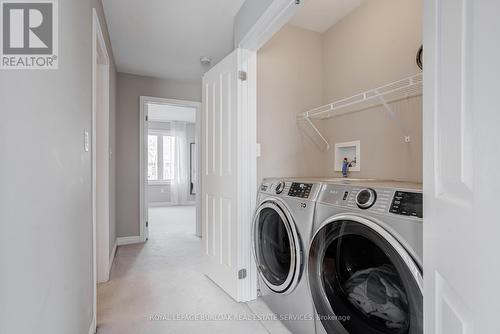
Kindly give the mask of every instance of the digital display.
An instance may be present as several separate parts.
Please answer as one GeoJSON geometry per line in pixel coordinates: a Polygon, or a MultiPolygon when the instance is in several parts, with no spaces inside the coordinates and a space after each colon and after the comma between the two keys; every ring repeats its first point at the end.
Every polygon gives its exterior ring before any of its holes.
{"type": "Polygon", "coordinates": [[[308,198],[310,194],[313,184],[305,183],[292,183],[292,184],[288,193],[289,196],[303,198],[308,198]]]}
{"type": "Polygon", "coordinates": [[[391,205],[390,212],[401,215],[412,216],[420,218],[424,217],[423,216],[423,200],[422,193],[404,192],[400,191],[396,191],[391,205]]]}

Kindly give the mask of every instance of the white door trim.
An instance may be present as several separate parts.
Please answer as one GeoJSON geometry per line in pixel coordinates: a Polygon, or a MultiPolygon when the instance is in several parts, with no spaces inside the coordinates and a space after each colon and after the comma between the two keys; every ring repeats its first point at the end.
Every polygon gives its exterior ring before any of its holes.
{"type": "Polygon", "coordinates": [[[240,165],[242,169],[239,174],[242,178],[238,181],[242,189],[248,189],[248,191],[243,192],[241,200],[240,221],[244,222],[244,226],[239,226],[246,232],[238,235],[243,238],[237,242],[240,244],[240,252],[242,268],[247,268],[248,280],[239,280],[240,301],[249,301],[257,298],[257,268],[253,256],[252,233],[253,217],[257,204],[257,106],[257,52],[246,49],[241,49],[239,53],[239,70],[247,73],[246,78],[246,89],[242,89],[241,96],[241,112],[246,118],[245,123],[247,128],[239,129],[243,132],[240,138],[242,141],[241,145],[247,148],[247,151],[243,152],[241,158],[242,160],[240,165]]]}
{"type": "Polygon", "coordinates": [[[300,8],[303,4],[304,1],[290,0],[274,0],[248,32],[238,44],[238,48],[256,51],[262,47],[265,43],[271,39],[273,35],[281,29],[293,16],[300,8]]]}
{"type": "Polygon", "coordinates": [[[109,72],[110,60],[101,26],[99,20],[96,9],[93,7],[92,22],[92,144],[91,148],[92,162],[92,195],[93,257],[93,317],[91,326],[91,330],[96,331],[97,297],[97,285],[98,281],[106,281],[109,277],[110,262],[109,253],[109,138],[109,81],[109,72]],[[100,144],[107,153],[104,159],[98,158],[97,151],[97,136],[98,124],[97,119],[102,116],[102,127],[104,142],[100,144]],[[97,181],[98,170],[104,170],[104,180],[100,180],[99,194],[105,199],[104,208],[104,219],[98,219],[98,208],[97,204],[98,190],[98,179],[97,181]],[[97,98],[98,94],[97,90],[99,77],[97,72],[102,72],[103,99],[100,102],[97,98]],[[97,115],[98,112],[105,115],[97,115]]]}
{"type": "Polygon", "coordinates": [[[239,152],[238,163],[239,169],[238,187],[241,191],[238,203],[238,220],[241,231],[238,235],[238,260],[239,266],[247,270],[247,279],[242,279],[238,281],[237,295],[236,299],[241,302],[255,299],[257,295],[257,269],[252,253],[252,228],[254,212],[256,208],[257,188],[257,86],[257,50],[265,44],[277,32],[284,26],[300,7],[295,0],[275,0],[258,20],[239,44],[238,61],[238,70],[246,72],[246,82],[242,87],[239,99],[240,107],[240,112],[245,118],[243,125],[237,129],[240,147],[244,148],[239,152]]]}
{"type": "Polygon", "coordinates": [[[242,194],[240,217],[241,227],[245,233],[240,233],[239,248],[240,265],[247,270],[248,279],[239,280],[239,301],[254,300],[257,296],[257,269],[252,253],[252,232],[253,216],[256,208],[257,190],[257,72],[257,50],[270,40],[274,34],[280,30],[300,8],[302,2],[297,3],[296,0],[274,0],[273,2],[257,21],[237,46],[241,49],[239,53],[239,70],[246,72],[246,88],[242,93],[241,104],[242,114],[246,116],[246,127],[238,130],[242,132],[240,139],[244,141],[243,145],[249,149],[245,152],[241,152],[240,163],[242,169],[240,172],[242,177],[239,182],[242,189],[249,189],[242,194]]]}
{"type": "MultiPolygon", "coordinates": [[[[196,118],[195,127],[196,131],[195,142],[199,142],[201,139],[201,127],[200,123],[201,117],[201,103],[196,101],[173,99],[145,96],[140,96],[140,134],[139,138],[140,156],[139,168],[140,170],[139,176],[140,192],[139,201],[140,199],[140,234],[139,242],[145,242],[148,237],[146,226],[147,208],[148,208],[147,197],[147,179],[146,175],[147,165],[146,155],[147,149],[147,138],[148,131],[146,118],[147,114],[147,110],[144,107],[146,103],[154,103],[188,107],[192,107],[196,109],[196,118]]],[[[199,194],[201,190],[201,183],[200,178],[198,178],[196,188],[198,192],[196,199],[196,234],[201,237],[201,203],[199,194]]],[[[198,171],[200,171],[201,165],[201,155],[200,146],[198,143],[196,155],[198,159],[198,171]]]]}

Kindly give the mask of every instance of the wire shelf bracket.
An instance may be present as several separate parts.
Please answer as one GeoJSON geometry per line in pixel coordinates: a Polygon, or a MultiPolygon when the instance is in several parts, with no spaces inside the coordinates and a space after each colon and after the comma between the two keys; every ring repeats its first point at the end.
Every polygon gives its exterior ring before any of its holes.
{"type": "Polygon", "coordinates": [[[414,75],[355,95],[303,112],[297,115],[297,121],[305,121],[319,138],[325,144],[326,150],[330,150],[330,145],[325,137],[312,121],[312,119],[318,119],[322,120],[346,114],[360,111],[382,105],[389,113],[393,113],[390,103],[422,95],[422,86],[423,78],[421,73],[414,75]]]}

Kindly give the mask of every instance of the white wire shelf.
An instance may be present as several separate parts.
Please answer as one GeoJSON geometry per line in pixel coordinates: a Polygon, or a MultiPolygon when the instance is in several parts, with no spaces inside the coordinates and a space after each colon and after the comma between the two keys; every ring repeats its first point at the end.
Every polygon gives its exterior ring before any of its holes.
{"type": "Polygon", "coordinates": [[[418,74],[413,76],[390,83],[377,88],[366,91],[344,99],[339,100],[329,104],[309,110],[298,115],[298,119],[325,119],[353,112],[360,111],[382,105],[388,108],[388,104],[396,101],[418,96],[422,96],[422,74],[418,74]]]}
{"type": "Polygon", "coordinates": [[[323,150],[328,150],[330,146],[327,140],[311,120],[317,119],[322,120],[346,114],[360,111],[379,106],[384,106],[391,113],[390,103],[422,95],[422,74],[417,74],[410,77],[406,78],[366,91],[347,98],[342,99],[304,112],[297,115],[297,119],[305,121],[310,127],[321,143],[315,143],[323,150]]]}

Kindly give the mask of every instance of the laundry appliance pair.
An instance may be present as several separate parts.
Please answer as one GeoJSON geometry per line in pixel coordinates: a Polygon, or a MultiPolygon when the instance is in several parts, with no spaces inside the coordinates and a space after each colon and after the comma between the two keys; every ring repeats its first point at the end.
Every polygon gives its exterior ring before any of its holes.
{"type": "Polygon", "coordinates": [[[260,296],[292,333],[342,334],[423,334],[422,316],[422,193],[420,185],[408,183],[364,180],[350,181],[343,179],[266,179],[261,183],[254,221],[253,236],[254,253],[259,272],[260,296]]]}

